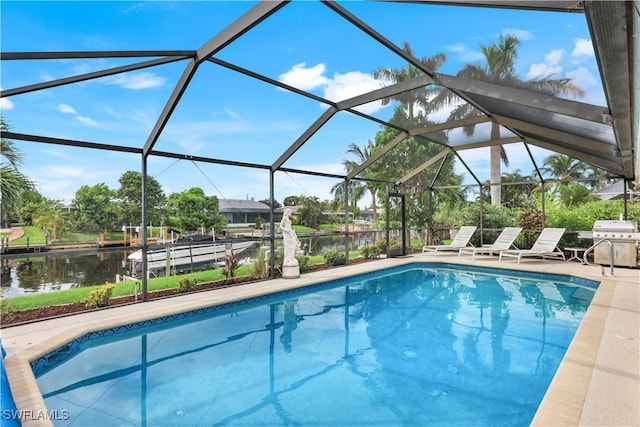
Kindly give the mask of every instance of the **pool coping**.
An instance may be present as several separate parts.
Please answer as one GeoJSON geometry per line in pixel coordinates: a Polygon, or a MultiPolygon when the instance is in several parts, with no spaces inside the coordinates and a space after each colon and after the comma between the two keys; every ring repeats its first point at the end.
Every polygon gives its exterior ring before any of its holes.
{"type": "Polygon", "coordinates": [[[536,426],[565,425],[640,425],[639,398],[640,393],[639,342],[640,314],[638,292],[640,285],[640,270],[615,268],[616,277],[603,277],[601,267],[555,261],[529,260],[520,264],[483,257],[473,260],[450,255],[416,254],[408,257],[388,259],[307,273],[296,279],[277,279],[196,293],[160,300],[86,313],[24,325],[0,329],[3,345],[7,351],[7,357],[4,361],[8,379],[17,408],[30,418],[22,421],[24,427],[53,425],[45,416],[47,409],[29,363],[63,345],[91,332],[212,306],[299,288],[345,277],[417,262],[437,262],[574,276],[599,281],[600,285],[552,382],[532,422],[536,426]]]}

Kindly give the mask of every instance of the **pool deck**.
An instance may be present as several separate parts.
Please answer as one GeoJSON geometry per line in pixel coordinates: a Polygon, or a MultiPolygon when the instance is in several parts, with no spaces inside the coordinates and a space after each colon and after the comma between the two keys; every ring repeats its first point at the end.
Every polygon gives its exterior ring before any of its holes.
{"type": "Polygon", "coordinates": [[[608,267],[604,269],[605,277],[600,266],[585,266],[580,263],[530,259],[523,260],[519,266],[514,260],[498,262],[495,257],[478,257],[474,262],[467,256],[458,258],[457,253],[441,253],[436,256],[432,254],[416,254],[402,258],[384,259],[371,263],[364,263],[303,274],[299,279],[278,279],[204,292],[186,294],[178,297],[112,308],[19,326],[0,329],[3,344],[8,354],[4,361],[13,396],[19,410],[25,411],[33,420],[23,419],[22,426],[52,426],[49,420],[36,419],[46,412],[46,407],[30,367],[29,362],[88,332],[219,304],[295,288],[366,272],[414,262],[441,262],[578,276],[602,282],[552,382],[532,423],[537,426],[640,426],[640,269],[616,268],[612,278],[608,267]]]}

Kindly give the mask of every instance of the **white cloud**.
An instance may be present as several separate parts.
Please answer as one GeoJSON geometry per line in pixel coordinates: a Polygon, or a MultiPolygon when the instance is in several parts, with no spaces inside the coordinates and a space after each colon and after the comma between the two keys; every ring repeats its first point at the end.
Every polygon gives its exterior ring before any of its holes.
{"type": "Polygon", "coordinates": [[[589,88],[593,88],[598,85],[599,81],[586,67],[580,67],[572,71],[566,73],[568,77],[572,79],[574,84],[579,87],[585,90],[589,88]]]}
{"type": "Polygon", "coordinates": [[[564,50],[562,49],[555,49],[550,52],[546,54],[544,58],[546,63],[550,65],[556,65],[560,63],[564,54],[564,50]]]}
{"type": "Polygon", "coordinates": [[[467,63],[472,62],[481,61],[484,57],[482,53],[483,52],[470,50],[467,46],[462,43],[455,43],[457,44],[443,46],[445,49],[457,54],[459,61],[467,63]]]}
{"type": "Polygon", "coordinates": [[[543,63],[535,63],[530,65],[529,71],[526,78],[531,79],[543,78],[562,73],[563,68],[560,63],[564,55],[564,49],[555,49],[547,53],[544,58],[545,62],[543,63]]]}
{"type": "Polygon", "coordinates": [[[503,32],[503,34],[510,34],[515,36],[516,37],[521,41],[531,40],[534,39],[534,35],[530,31],[513,28],[506,28],[503,32]]]}
{"type": "Polygon", "coordinates": [[[45,71],[40,71],[39,74],[39,76],[42,81],[51,81],[55,79],[52,75],[45,71]]]}
{"type": "MultiPolygon", "coordinates": [[[[351,98],[381,88],[382,86],[381,82],[375,79],[372,75],[356,71],[343,74],[335,73],[333,79],[329,80],[324,89],[324,97],[335,102],[351,98]]],[[[382,108],[381,101],[376,101],[356,107],[357,110],[366,114],[375,112],[382,108]]]]}
{"type": "Polygon", "coordinates": [[[562,72],[563,69],[562,66],[551,66],[547,64],[543,63],[536,64],[532,64],[527,74],[527,78],[530,79],[544,78],[552,75],[556,75],[562,72]]]}
{"type": "Polygon", "coordinates": [[[167,79],[148,72],[143,73],[125,74],[109,81],[108,84],[118,85],[126,89],[137,90],[146,89],[163,86],[167,79]]]}
{"type": "Polygon", "coordinates": [[[290,70],[284,73],[279,76],[279,81],[293,87],[303,90],[312,90],[327,84],[328,80],[324,75],[326,68],[325,64],[318,64],[307,69],[305,61],[293,66],[290,70]]]}
{"type": "Polygon", "coordinates": [[[77,114],[76,110],[72,107],[66,104],[60,103],[57,108],[58,110],[59,111],[66,114],[77,114]]]}
{"type": "Polygon", "coordinates": [[[83,124],[87,126],[98,127],[99,127],[99,124],[91,118],[82,116],[75,116],[76,120],[83,124]]]}
{"type": "Polygon", "coordinates": [[[578,61],[582,59],[595,57],[595,52],[591,40],[588,40],[580,38],[575,40],[575,45],[571,55],[574,60],[578,61]]]}
{"type": "MultiPolygon", "coordinates": [[[[351,98],[380,88],[384,85],[370,74],[354,71],[348,72],[343,74],[339,73],[334,73],[333,78],[325,77],[326,67],[323,63],[307,68],[305,62],[295,65],[288,71],[279,76],[280,81],[284,83],[302,90],[322,89],[324,98],[336,102],[351,98]]],[[[377,101],[354,108],[366,114],[374,113],[382,108],[381,102],[377,101]]]]}
{"type": "Polygon", "coordinates": [[[14,108],[14,106],[13,102],[6,98],[0,98],[0,110],[10,110],[14,108]]]}
{"type": "Polygon", "coordinates": [[[235,119],[239,118],[239,117],[238,113],[226,107],[224,107],[225,112],[231,117],[235,119]]]}

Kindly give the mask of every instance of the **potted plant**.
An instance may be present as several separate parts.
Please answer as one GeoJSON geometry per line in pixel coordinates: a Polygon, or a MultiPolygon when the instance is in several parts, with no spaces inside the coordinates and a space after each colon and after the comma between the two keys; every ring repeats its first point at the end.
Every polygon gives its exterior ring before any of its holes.
{"type": "Polygon", "coordinates": [[[390,240],[388,250],[389,257],[393,257],[402,256],[403,254],[401,243],[396,240],[390,240]]]}

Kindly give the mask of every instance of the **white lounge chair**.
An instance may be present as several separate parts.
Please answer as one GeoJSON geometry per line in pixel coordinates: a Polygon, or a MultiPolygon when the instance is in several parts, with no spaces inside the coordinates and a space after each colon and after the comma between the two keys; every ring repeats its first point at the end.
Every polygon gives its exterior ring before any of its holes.
{"type": "Polygon", "coordinates": [[[435,255],[437,255],[438,251],[457,251],[469,245],[469,241],[477,228],[477,226],[462,226],[452,241],[450,245],[425,245],[422,249],[422,253],[429,252],[435,252],[435,255]]]}
{"type": "Polygon", "coordinates": [[[565,228],[544,228],[533,245],[531,249],[515,250],[504,250],[500,252],[499,260],[502,261],[502,257],[514,257],[518,259],[518,265],[523,257],[541,257],[545,259],[561,258],[565,260],[564,252],[557,248],[558,243],[565,231],[565,228]]]}
{"type": "Polygon", "coordinates": [[[515,240],[522,230],[522,227],[505,227],[492,245],[480,247],[465,247],[460,249],[458,253],[459,258],[463,254],[471,254],[473,260],[476,254],[497,254],[501,251],[511,249],[515,240]]]}

